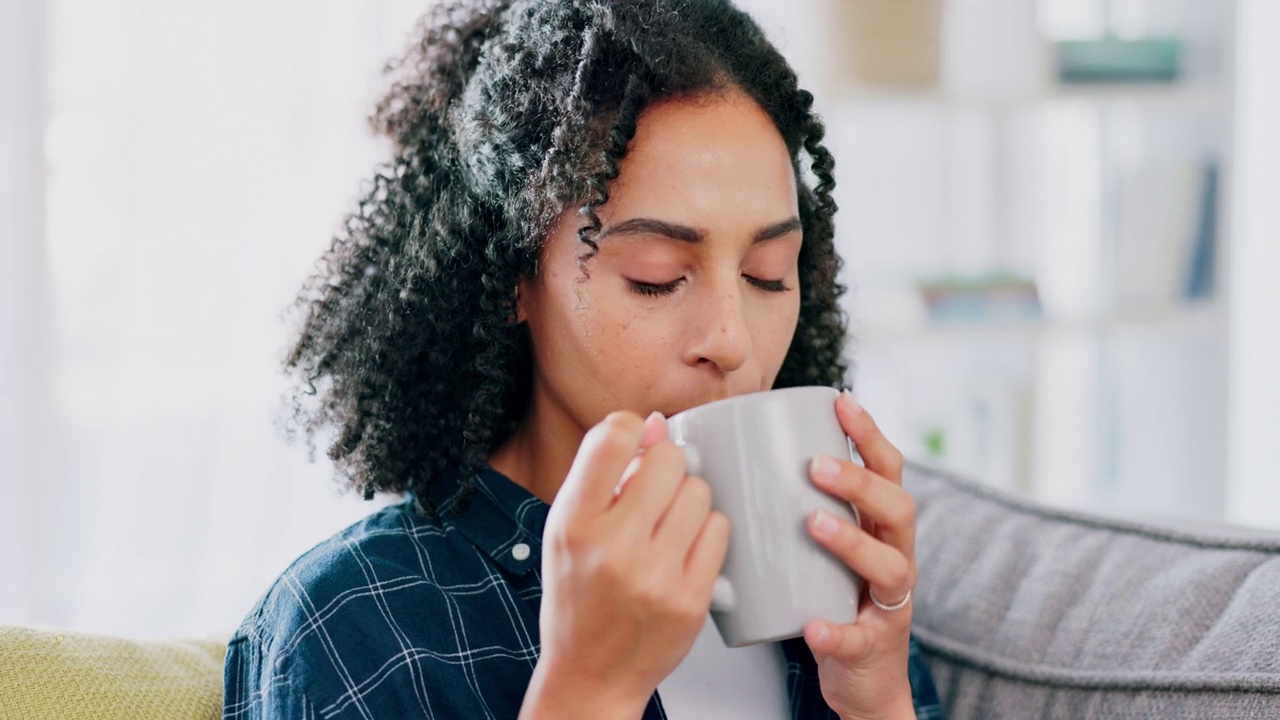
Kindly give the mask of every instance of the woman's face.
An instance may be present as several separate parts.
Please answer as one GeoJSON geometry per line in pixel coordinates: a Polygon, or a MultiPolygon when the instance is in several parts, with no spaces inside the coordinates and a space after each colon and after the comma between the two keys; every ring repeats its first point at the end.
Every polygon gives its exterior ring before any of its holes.
{"type": "Polygon", "coordinates": [[[518,307],[530,330],[534,355],[533,418],[584,431],[614,410],[672,413],[713,400],[771,388],[792,340],[799,314],[798,256],[802,242],[794,174],[784,141],[768,115],[741,90],[695,98],[666,100],[644,111],[606,203],[597,210],[602,222],[598,254],[580,267],[579,259],[588,249],[576,237],[583,220],[573,208],[556,221],[539,258],[539,275],[521,283],[518,307]]]}

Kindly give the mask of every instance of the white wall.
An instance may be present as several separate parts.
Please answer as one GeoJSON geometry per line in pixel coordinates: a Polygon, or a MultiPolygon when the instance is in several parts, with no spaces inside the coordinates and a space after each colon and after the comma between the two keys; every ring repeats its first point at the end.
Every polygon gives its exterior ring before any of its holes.
{"type": "Polygon", "coordinates": [[[38,0],[16,0],[0,3],[0,274],[0,399],[0,493],[0,566],[3,570],[4,591],[0,593],[0,615],[26,613],[35,603],[32,582],[39,559],[22,550],[31,545],[39,525],[40,498],[49,491],[49,378],[47,372],[47,308],[43,250],[44,178],[41,140],[44,120],[43,83],[43,4],[38,0]]]}
{"type": "Polygon", "coordinates": [[[274,425],[283,383],[277,367],[291,329],[280,317],[386,147],[365,126],[384,61],[400,50],[426,0],[327,3],[251,0],[170,3],[127,0],[5,0],[0,9],[0,624],[28,624],[136,636],[227,635],[285,565],[309,547],[375,507],[351,495],[337,496],[324,455],[310,465],[303,447],[286,445],[274,425]]]}
{"type": "Polygon", "coordinates": [[[1239,150],[1233,180],[1231,269],[1229,278],[1231,330],[1227,518],[1235,522],[1280,528],[1280,198],[1280,53],[1276,35],[1280,27],[1280,4],[1274,0],[1238,0],[1238,39],[1234,141],[1239,150]]]}
{"type": "Polygon", "coordinates": [[[735,0],[735,5],[749,14],[763,29],[771,42],[775,45],[796,71],[802,87],[810,89],[816,95],[816,104],[820,107],[825,94],[821,89],[829,84],[831,67],[828,61],[830,37],[824,22],[825,4],[827,0],[805,0],[801,2],[781,2],[777,0],[735,0]]]}

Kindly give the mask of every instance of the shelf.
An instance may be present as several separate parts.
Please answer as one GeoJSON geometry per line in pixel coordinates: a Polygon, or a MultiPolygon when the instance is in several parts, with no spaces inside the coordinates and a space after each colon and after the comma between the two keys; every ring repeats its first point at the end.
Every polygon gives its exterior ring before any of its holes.
{"type": "Polygon", "coordinates": [[[1109,335],[1130,331],[1161,331],[1201,333],[1226,332],[1226,314],[1218,304],[1206,303],[1147,313],[1128,313],[1090,318],[1063,319],[1046,318],[1022,322],[960,323],[925,323],[907,326],[887,326],[870,323],[860,326],[851,323],[851,334],[858,347],[892,344],[938,341],[955,341],[1036,340],[1045,335],[1109,335]]]}
{"type": "MultiPolygon", "coordinates": [[[[1241,333],[1260,336],[1240,323],[1240,228],[1262,227],[1232,211],[1255,195],[1259,203],[1270,198],[1257,178],[1239,170],[1260,156],[1258,139],[1276,125],[1253,122],[1243,79],[1274,76],[1261,16],[1249,24],[1236,19],[1233,2],[1127,2],[1123,13],[1070,0],[1033,2],[1001,14],[986,6],[953,9],[940,17],[937,82],[931,88],[858,84],[856,67],[823,75],[832,140],[844,157],[840,204],[848,210],[841,240],[855,258],[850,351],[860,390],[888,427],[916,452],[936,452],[942,461],[1001,487],[1030,487],[1043,502],[1121,511],[1222,518],[1229,464],[1244,467],[1227,419],[1238,420],[1241,333]],[[1060,83],[1052,39],[1093,35],[1178,36],[1184,48],[1181,76],[1170,82],[1060,83]],[[1044,315],[1017,316],[1017,306],[998,298],[986,305],[974,302],[976,321],[932,321],[918,280],[1003,266],[1034,276],[1044,315]],[[1203,251],[1211,239],[1212,298],[1186,300],[1191,267],[1206,267],[1203,251]],[[1256,47],[1237,46],[1236,31],[1256,31],[1256,47]],[[1150,300],[1151,311],[1120,310],[1150,300]],[[930,438],[943,437],[940,451],[928,451],[930,438]],[[1012,304],[1007,319],[985,321],[1012,304]]],[[[1256,402],[1253,427],[1274,419],[1275,402],[1256,402]]],[[[1252,492],[1256,502],[1277,493],[1252,492]]]]}
{"type": "Polygon", "coordinates": [[[1002,95],[971,95],[950,93],[944,89],[889,88],[846,86],[831,95],[842,109],[876,106],[935,106],[941,109],[959,108],[1016,111],[1053,103],[1089,103],[1103,105],[1130,103],[1145,107],[1213,112],[1224,111],[1229,97],[1221,88],[1210,85],[1159,84],[1153,83],[1099,83],[1093,84],[1051,85],[1037,92],[1002,95]]]}

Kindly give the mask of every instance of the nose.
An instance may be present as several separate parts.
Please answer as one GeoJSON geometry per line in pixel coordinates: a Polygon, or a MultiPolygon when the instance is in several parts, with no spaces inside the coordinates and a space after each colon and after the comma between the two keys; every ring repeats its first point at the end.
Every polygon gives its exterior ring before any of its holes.
{"type": "Polygon", "coordinates": [[[712,366],[722,373],[730,373],[742,367],[750,356],[753,347],[741,291],[735,287],[720,287],[709,293],[706,301],[695,303],[696,308],[689,322],[687,338],[683,359],[686,364],[693,366],[705,364],[712,366]]]}

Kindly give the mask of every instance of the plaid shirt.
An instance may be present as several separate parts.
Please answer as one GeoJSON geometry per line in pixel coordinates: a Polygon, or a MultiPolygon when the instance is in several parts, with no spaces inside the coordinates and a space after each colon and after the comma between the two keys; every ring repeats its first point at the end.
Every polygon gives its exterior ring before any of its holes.
{"type": "MultiPolygon", "coordinates": [[[[539,653],[540,546],[549,506],[491,468],[478,477],[478,490],[464,511],[427,519],[414,511],[411,499],[374,513],[312,549],[288,568],[256,605],[230,641],[225,666],[224,718],[516,718],[539,653]]],[[[781,642],[787,669],[786,683],[793,718],[837,718],[822,699],[815,662],[802,638],[781,642]]],[[[918,718],[942,718],[937,693],[914,639],[908,664],[918,718]]],[[[656,692],[642,715],[645,720],[667,717],[656,692]]],[[[436,498],[439,507],[447,507],[447,497],[436,498]]]]}

